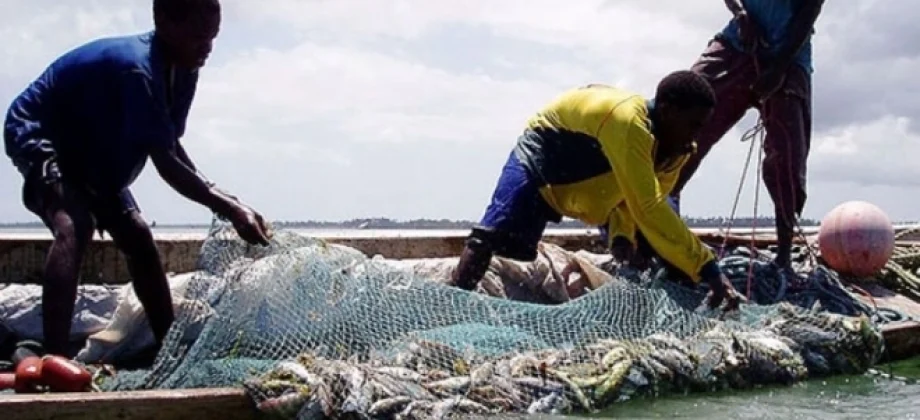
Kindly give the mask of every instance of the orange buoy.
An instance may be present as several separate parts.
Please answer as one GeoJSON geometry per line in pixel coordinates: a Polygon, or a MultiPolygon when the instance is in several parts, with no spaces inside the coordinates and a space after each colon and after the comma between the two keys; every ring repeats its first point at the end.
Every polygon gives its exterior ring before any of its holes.
{"type": "Polygon", "coordinates": [[[895,244],[893,225],[885,212],[873,204],[863,201],[850,201],[841,204],[830,211],[822,220],[819,230],[818,239],[821,256],[828,266],[841,274],[859,277],[867,277],[877,274],[892,256],[895,244]]]}

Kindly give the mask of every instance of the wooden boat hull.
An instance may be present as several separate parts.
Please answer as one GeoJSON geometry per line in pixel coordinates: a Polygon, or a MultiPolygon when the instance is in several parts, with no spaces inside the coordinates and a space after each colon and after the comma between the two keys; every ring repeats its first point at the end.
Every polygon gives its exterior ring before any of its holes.
{"type": "MultiPolygon", "coordinates": [[[[361,235],[346,236],[330,234],[317,236],[328,241],[357,249],[368,255],[380,255],[395,259],[438,258],[458,256],[463,249],[466,233],[462,231],[445,232],[441,231],[415,231],[410,236],[396,230],[375,232],[381,236],[361,235]]],[[[49,235],[0,235],[0,283],[35,283],[39,281],[45,258],[52,242],[49,235]]],[[[119,284],[128,282],[129,276],[124,258],[110,239],[94,240],[87,251],[81,274],[83,284],[119,284]]],[[[179,273],[193,271],[196,267],[198,255],[205,238],[200,234],[166,234],[157,236],[157,243],[166,272],[179,273]]],[[[547,231],[543,240],[571,250],[583,249],[596,252],[605,252],[595,231],[573,229],[562,231],[547,231]]],[[[721,235],[714,229],[694,229],[696,233],[703,238],[720,243],[721,235]]],[[[750,244],[750,235],[739,229],[739,233],[728,238],[731,243],[750,244]]],[[[772,233],[757,234],[756,243],[760,246],[770,242],[773,237],[772,233]]]]}
{"type": "MultiPolygon", "coordinates": [[[[123,392],[26,395],[0,396],[0,412],[12,419],[26,420],[41,419],[159,419],[168,420],[214,418],[233,420],[254,420],[257,414],[250,399],[239,388],[210,388],[206,389],[137,391],[123,392]]],[[[396,259],[458,256],[463,247],[464,235],[453,235],[376,238],[374,237],[328,237],[328,241],[354,247],[369,255],[382,255],[396,259]]],[[[0,238],[0,283],[31,283],[38,278],[51,239],[45,238],[0,238]]],[[[84,268],[84,283],[124,283],[128,277],[123,259],[110,240],[94,241],[84,268]]],[[[906,321],[888,324],[883,331],[886,341],[885,360],[899,360],[920,355],[920,322],[906,321]]],[[[203,237],[159,238],[159,245],[167,271],[182,272],[193,270],[203,237]]],[[[548,233],[544,239],[568,249],[586,249],[601,253],[603,248],[595,234],[584,232],[578,233],[548,233]]],[[[891,307],[920,320],[920,304],[876,286],[867,289],[873,296],[874,304],[891,307]]],[[[707,242],[717,244],[726,239],[729,243],[747,245],[751,243],[751,236],[737,235],[726,238],[711,230],[698,230],[697,234],[707,242]]],[[[755,236],[755,246],[764,246],[774,242],[773,235],[755,236]]]]}
{"type": "Polygon", "coordinates": [[[167,390],[93,393],[64,393],[35,395],[23,394],[8,396],[0,396],[0,410],[6,418],[20,420],[76,419],[97,420],[127,419],[138,420],[200,420],[204,419],[245,420],[255,419],[257,413],[249,397],[239,388],[213,388],[209,389],[167,390]]]}

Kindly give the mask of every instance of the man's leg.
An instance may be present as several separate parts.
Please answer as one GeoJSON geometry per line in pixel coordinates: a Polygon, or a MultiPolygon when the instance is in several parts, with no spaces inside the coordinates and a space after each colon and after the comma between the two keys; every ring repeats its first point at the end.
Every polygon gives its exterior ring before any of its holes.
{"type": "Polygon", "coordinates": [[[811,84],[810,75],[799,66],[793,65],[787,74],[782,88],[766,101],[762,114],[766,131],[765,142],[765,154],[763,162],[763,180],[774,203],[778,244],[778,254],[775,262],[782,267],[788,266],[791,258],[791,250],[797,216],[801,215],[806,199],[806,167],[810,146],[811,124],[811,84]]]}
{"type": "Polygon", "coordinates": [[[750,88],[755,79],[755,72],[752,59],[718,40],[713,40],[691,69],[702,75],[711,85],[715,92],[717,101],[713,115],[697,137],[697,153],[691,157],[684,166],[670,195],[674,198],[674,205],[679,208],[679,198],[683,189],[695,173],[702,161],[716,143],[741,119],[752,104],[750,88]]]}
{"type": "Polygon", "coordinates": [[[23,189],[23,200],[26,208],[38,215],[53,234],[53,241],[46,259],[43,276],[42,301],[42,315],[44,346],[48,353],[70,357],[70,335],[73,314],[79,281],[79,275],[86,249],[92,238],[94,223],[89,206],[84,196],[74,189],[60,182],[49,184],[43,181],[39,175],[40,166],[36,166],[36,172],[27,175],[23,189]]]}
{"type": "Polygon", "coordinates": [[[464,290],[473,290],[486,273],[493,254],[522,261],[534,261],[537,255],[537,247],[548,221],[560,221],[562,216],[557,217],[542,197],[537,186],[530,178],[523,166],[512,151],[503,169],[489,204],[478,226],[473,228],[454,274],[453,283],[464,290]]]}
{"type": "Polygon", "coordinates": [[[160,347],[174,320],[174,315],[170,289],[160,256],[151,231],[141,214],[131,192],[126,189],[117,197],[99,199],[94,211],[100,221],[100,226],[108,231],[116,245],[125,254],[127,266],[133,282],[135,292],[144,309],[158,347],[160,347]]]}

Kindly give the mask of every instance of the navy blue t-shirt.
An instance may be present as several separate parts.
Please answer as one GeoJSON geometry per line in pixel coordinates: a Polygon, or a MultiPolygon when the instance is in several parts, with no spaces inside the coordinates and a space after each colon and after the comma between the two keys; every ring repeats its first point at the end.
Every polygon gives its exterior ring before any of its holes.
{"type": "Polygon", "coordinates": [[[184,133],[187,117],[197,86],[198,72],[171,68],[165,63],[153,32],[136,35],[98,39],[71,50],[56,60],[13,101],[7,114],[4,129],[6,153],[24,175],[36,164],[47,158],[52,153],[56,155],[62,175],[66,181],[82,184],[99,192],[117,192],[131,185],[143,169],[152,149],[172,147],[184,133]]]}

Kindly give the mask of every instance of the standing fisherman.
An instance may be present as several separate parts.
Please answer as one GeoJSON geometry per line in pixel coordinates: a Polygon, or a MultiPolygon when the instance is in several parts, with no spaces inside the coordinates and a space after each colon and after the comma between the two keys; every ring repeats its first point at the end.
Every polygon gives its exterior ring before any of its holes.
{"type": "Polygon", "coordinates": [[[27,209],[36,214],[53,233],[54,239],[45,263],[42,300],[45,349],[52,354],[69,355],[69,337],[80,268],[94,229],[107,231],[125,256],[137,296],[142,304],[159,347],[174,319],[170,290],[153,236],[129,188],[150,158],[163,179],[177,192],[230,220],[244,240],[262,245],[269,242],[262,217],[251,208],[222,193],[199,175],[180,142],[197,85],[198,69],[204,65],[219,30],[221,14],[219,0],[153,0],[154,31],[138,35],[97,39],[68,52],[56,60],[12,102],[3,127],[6,152],[25,179],[21,196],[27,209]]]}
{"type": "Polygon", "coordinates": [[[812,116],[811,101],[812,48],[811,39],[814,25],[823,5],[823,0],[725,0],[725,4],[734,16],[724,29],[714,37],[692,69],[707,78],[716,93],[717,103],[713,116],[697,137],[698,151],[683,168],[671,196],[678,202],[681,191],[712,147],[736,124],[752,106],[759,110],[766,130],[763,178],[774,204],[776,228],[779,248],[775,262],[781,268],[789,268],[796,217],[801,215],[806,198],[806,164],[810,146],[812,116]]]}

